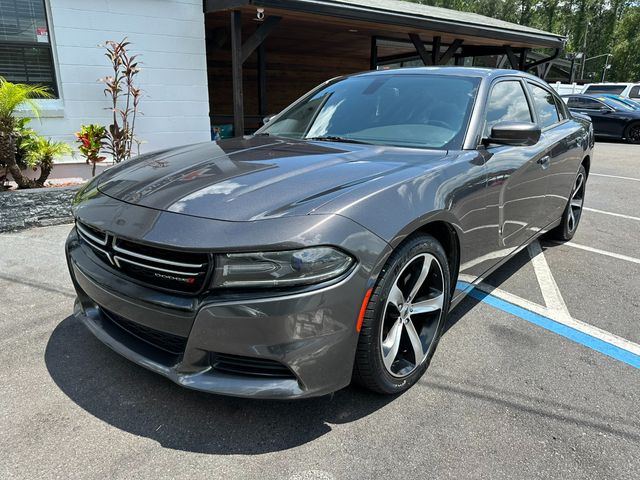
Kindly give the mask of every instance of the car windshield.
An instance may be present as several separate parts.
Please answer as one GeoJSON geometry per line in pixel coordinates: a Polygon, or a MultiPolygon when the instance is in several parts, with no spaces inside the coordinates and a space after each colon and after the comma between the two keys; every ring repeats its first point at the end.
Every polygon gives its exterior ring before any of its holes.
{"type": "Polygon", "coordinates": [[[385,74],[350,77],[319,88],[290,107],[256,133],[298,139],[312,139],[436,149],[457,149],[461,148],[480,80],[480,78],[427,74],[385,74]]]}
{"type": "Polygon", "coordinates": [[[601,101],[613,108],[619,111],[634,111],[634,108],[630,106],[619,100],[614,99],[609,97],[596,97],[601,101]]]}

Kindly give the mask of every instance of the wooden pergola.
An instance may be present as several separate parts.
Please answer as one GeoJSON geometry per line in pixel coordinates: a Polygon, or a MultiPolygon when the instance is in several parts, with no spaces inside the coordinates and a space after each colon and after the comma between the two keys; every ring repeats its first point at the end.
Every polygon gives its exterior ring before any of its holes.
{"type": "Polygon", "coordinates": [[[478,15],[394,0],[205,0],[207,56],[211,118],[213,124],[233,123],[235,135],[240,135],[256,129],[264,116],[280,111],[298,97],[329,78],[388,65],[417,60],[425,65],[470,65],[475,57],[502,56],[505,68],[532,70],[543,77],[551,61],[557,58],[565,42],[565,37],[478,15]],[[532,49],[545,49],[551,53],[534,60],[527,57],[532,49]]]}

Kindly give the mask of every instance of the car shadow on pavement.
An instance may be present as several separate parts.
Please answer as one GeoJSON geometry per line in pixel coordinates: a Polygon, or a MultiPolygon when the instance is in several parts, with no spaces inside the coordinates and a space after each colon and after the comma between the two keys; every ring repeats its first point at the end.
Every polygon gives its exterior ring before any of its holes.
{"type": "Polygon", "coordinates": [[[304,444],[318,438],[331,431],[331,425],[348,423],[366,416],[383,407],[398,397],[378,395],[354,386],[323,397],[293,401],[270,401],[233,398],[199,392],[180,387],[161,376],[146,370],[121,357],[102,344],[75,317],[71,316],[62,321],[51,334],[45,353],[45,362],[52,379],[68,397],[87,412],[115,427],[133,434],[149,438],[168,448],[200,453],[231,454],[258,454],[284,450],[304,444]]]}
{"type": "MultiPolygon", "coordinates": [[[[530,261],[530,257],[526,248],[518,253],[486,278],[484,279],[484,283],[489,285],[495,288],[499,288],[530,261]]],[[[456,307],[450,314],[447,323],[444,328],[444,334],[456,325],[456,323],[478,304],[480,301],[468,295],[456,307]]],[[[531,281],[534,281],[537,289],[537,282],[534,277],[531,281]]]]}
{"type": "MultiPolygon", "coordinates": [[[[331,431],[332,425],[348,423],[370,415],[395,400],[397,396],[378,395],[352,385],[333,394],[317,398],[293,401],[273,401],[233,398],[194,391],[178,386],[161,376],[143,369],[113,352],[99,341],[75,317],[71,316],[63,320],[53,331],[46,348],[45,360],[48,371],[59,388],[79,406],[96,417],[124,431],[152,439],[167,448],[200,453],[221,454],[259,454],[289,449],[312,441],[331,431]]],[[[487,282],[497,287],[507,280],[529,261],[528,253],[524,250],[488,278],[487,282]]],[[[444,333],[451,328],[469,311],[477,305],[478,301],[469,296],[450,314],[444,333]]]]}

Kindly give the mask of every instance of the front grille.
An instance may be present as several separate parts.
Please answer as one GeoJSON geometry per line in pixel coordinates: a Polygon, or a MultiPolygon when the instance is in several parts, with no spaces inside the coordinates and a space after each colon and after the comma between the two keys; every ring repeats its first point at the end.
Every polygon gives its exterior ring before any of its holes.
{"type": "Polygon", "coordinates": [[[210,258],[208,254],[204,253],[179,251],[142,244],[114,236],[81,222],[77,222],[76,225],[79,236],[85,245],[91,249],[101,260],[127,277],[154,287],[169,290],[185,293],[196,293],[202,290],[205,284],[209,270],[210,258]]]}
{"type": "Polygon", "coordinates": [[[211,364],[214,370],[223,373],[235,375],[261,376],[285,378],[295,378],[292,372],[285,365],[273,360],[249,357],[228,354],[216,353],[211,353],[211,364]]]}
{"type": "Polygon", "coordinates": [[[101,308],[104,317],[130,334],[147,343],[166,352],[176,355],[182,355],[186,349],[187,338],[164,332],[145,326],[129,320],[105,309],[101,308]]]}

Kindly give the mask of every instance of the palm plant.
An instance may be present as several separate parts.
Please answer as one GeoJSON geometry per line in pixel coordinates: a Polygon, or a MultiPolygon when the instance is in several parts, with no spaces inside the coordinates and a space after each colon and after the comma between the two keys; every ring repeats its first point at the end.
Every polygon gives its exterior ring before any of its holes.
{"type": "Polygon", "coordinates": [[[0,163],[13,177],[19,188],[27,188],[35,186],[33,182],[24,176],[16,162],[16,141],[14,133],[17,120],[15,116],[16,110],[22,106],[28,107],[36,117],[39,117],[39,107],[34,98],[50,98],[51,96],[46,87],[22,84],[14,84],[0,77],[0,163]]]}
{"type": "Polygon", "coordinates": [[[55,159],[67,155],[72,154],[72,150],[70,146],[63,142],[54,142],[50,139],[42,137],[37,137],[30,143],[29,148],[25,156],[27,166],[34,168],[40,167],[40,175],[34,182],[36,187],[43,187],[45,182],[50,174],[53,167],[53,163],[55,159]]]}

